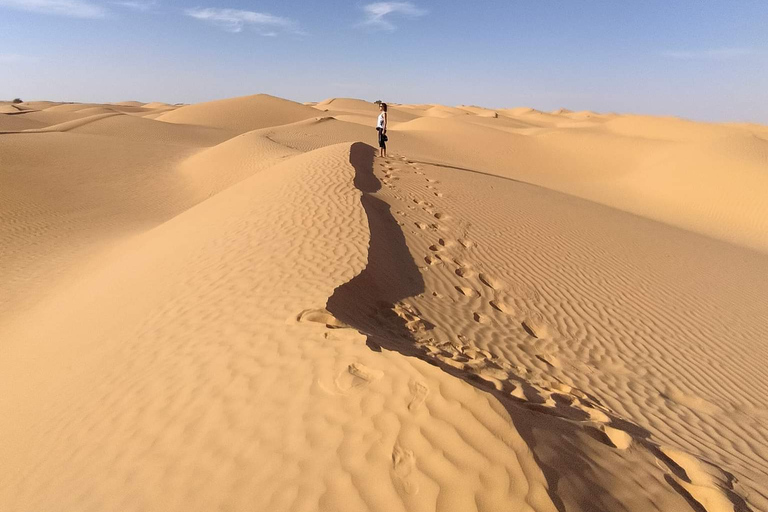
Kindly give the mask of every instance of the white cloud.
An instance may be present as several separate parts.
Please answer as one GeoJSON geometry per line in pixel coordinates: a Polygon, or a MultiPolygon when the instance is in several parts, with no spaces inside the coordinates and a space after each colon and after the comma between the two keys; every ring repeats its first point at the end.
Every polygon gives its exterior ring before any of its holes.
{"type": "Polygon", "coordinates": [[[230,32],[241,32],[245,26],[254,27],[262,36],[276,36],[279,30],[288,31],[294,33],[300,33],[296,24],[293,20],[265,13],[233,9],[205,8],[186,9],[185,14],[194,18],[210,22],[230,32]]]}
{"type": "Polygon", "coordinates": [[[390,15],[398,15],[413,19],[419,17],[426,15],[427,11],[416,6],[410,2],[376,2],[363,6],[367,18],[363,21],[363,25],[371,26],[377,28],[387,30],[393,30],[397,27],[389,20],[390,15]]]}
{"type": "Polygon", "coordinates": [[[80,18],[104,18],[107,14],[107,10],[101,6],[96,4],[90,3],[84,0],[0,0],[0,7],[6,7],[14,9],[44,14],[64,16],[80,18]]]}
{"type": "Polygon", "coordinates": [[[158,2],[153,0],[142,1],[138,0],[123,0],[121,1],[113,1],[112,3],[119,6],[138,11],[144,12],[149,11],[155,8],[158,4],[158,2]]]}
{"type": "Polygon", "coordinates": [[[723,60],[736,58],[752,54],[752,50],[748,48],[720,48],[714,49],[691,51],[670,51],[664,52],[664,55],[671,58],[683,60],[723,60]]]}

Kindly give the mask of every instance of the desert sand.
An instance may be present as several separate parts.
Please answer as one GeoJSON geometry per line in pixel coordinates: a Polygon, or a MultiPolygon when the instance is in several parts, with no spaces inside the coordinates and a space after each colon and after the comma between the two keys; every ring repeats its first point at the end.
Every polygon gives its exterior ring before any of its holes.
{"type": "Polygon", "coordinates": [[[305,105],[265,94],[189,105],[128,101],[112,104],[0,103],[0,505],[0,510],[16,512],[279,511],[623,511],[768,512],[768,127],[743,124],[708,124],[673,118],[516,108],[493,110],[475,106],[390,105],[389,158],[374,157],[376,104],[339,97],[305,105]]]}

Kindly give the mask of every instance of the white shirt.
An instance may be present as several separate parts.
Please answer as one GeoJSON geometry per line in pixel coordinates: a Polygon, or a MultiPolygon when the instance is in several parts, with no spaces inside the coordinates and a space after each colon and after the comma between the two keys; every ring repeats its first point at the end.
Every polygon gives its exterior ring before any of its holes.
{"type": "Polygon", "coordinates": [[[379,115],[378,119],[376,128],[381,128],[383,129],[385,126],[385,113],[383,112],[379,115]]]}

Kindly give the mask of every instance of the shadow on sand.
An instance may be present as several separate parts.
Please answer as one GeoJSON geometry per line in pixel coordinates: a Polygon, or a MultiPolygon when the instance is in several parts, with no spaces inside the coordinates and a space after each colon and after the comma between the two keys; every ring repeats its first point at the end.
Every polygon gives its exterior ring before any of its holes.
{"type": "MultiPolygon", "coordinates": [[[[495,396],[508,412],[516,430],[526,443],[547,482],[549,497],[558,511],[575,510],[603,511],[608,512],[638,510],[639,499],[629,505],[618,500],[612,491],[627,481],[624,477],[615,475],[595,462],[588,454],[595,450],[585,450],[585,437],[591,437],[609,446],[611,441],[594,431],[586,432],[580,424],[545,412],[540,408],[528,408],[507,394],[498,391],[489,383],[471,372],[454,367],[437,359],[418,343],[407,318],[396,312],[399,301],[424,293],[425,286],[422,276],[407,246],[405,237],[387,203],[372,195],[381,189],[381,184],[373,173],[375,149],[367,144],[356,143],[351,146],[350,162],[355,168],[354,184],[362,193],[361,201],[369,222],[370,240],[367,266],[354,278],[337,288],[327,301],[326,308],[333,316],[367,336],[367,346],[376,351],[387,350],[418,358],[479,389],[495,396]],[[560,497],[568,496],[566,504],[560,497]],[[567,492],[559,492],[567,486],[567,492]]],[[[614,425],[628,432],[643,446],[653,451],[658,448],[649,440],[651,433],[616,416],[614,425]]],[[[728,495],[738,512],[750,510],[742,498],[731,491],[728,495]]],[[[700,511],[702,506],[684,491],[671,486],[687,500],[692,510],[700,511]]],[[[423,326],[428,331],[432,326],[427,324],[423,326]]]]}

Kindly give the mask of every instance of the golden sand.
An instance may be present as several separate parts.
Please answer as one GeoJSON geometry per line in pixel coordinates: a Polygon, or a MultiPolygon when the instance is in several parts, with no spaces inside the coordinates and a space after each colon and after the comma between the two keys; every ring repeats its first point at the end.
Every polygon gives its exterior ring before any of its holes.
{"type": "Polygon", "coordinates": [[[0,510],[13,512],[282,511],[768,511],[768,171],[768,128],[616,114],[428,105],[390,105],[390,158],[374,158],[376,106],[356,99],[331,99],[307,106],[263,94],[179,107],[161,103],[0,105],[0,510]]]}

